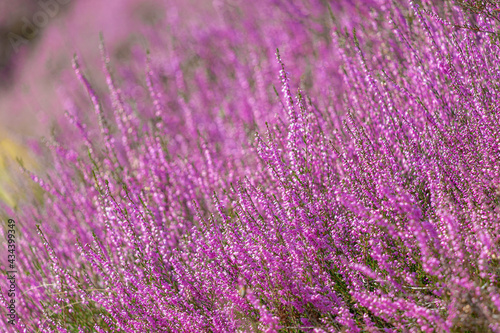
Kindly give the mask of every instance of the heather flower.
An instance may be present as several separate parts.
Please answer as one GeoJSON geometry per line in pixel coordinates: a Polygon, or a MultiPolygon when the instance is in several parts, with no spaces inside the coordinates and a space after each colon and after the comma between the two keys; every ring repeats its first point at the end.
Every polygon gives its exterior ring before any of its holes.
{"type": "MultiPolygon", "coordinates": [[[[359,4],[342,0],[336,8],[320,2],[238,1],[233,4],[216,3],[203,22],[185,19],[182,5],[165,18],[165,29],[143,29],[151,47],[134,49],[129,61],[113,61],[106,40],[100,43],[105,89],[91,80],[91,72],[78,55],[72,65],[79,88],[69,84],[61,99],[66,107],[67,129],[45,142],[40,159],[51,165],[45,172],[24,171],[45,193],[42,203],[26,203],[19,211],[6,208],[4,214],[19,221],[18,259],[19,319],[14,329],[2,318],[2,328],[31,331],[204,332],[278,331],[297,330],[316,332],[407,331],[438,332],[499,329],[498,240],[500,166],[498,122],[498,14],[493,3],[456,6],[449,3],[381,1],[359,4]]],[[[0,302],[5,306],[8,296],[3,292],[0,302]]]]}

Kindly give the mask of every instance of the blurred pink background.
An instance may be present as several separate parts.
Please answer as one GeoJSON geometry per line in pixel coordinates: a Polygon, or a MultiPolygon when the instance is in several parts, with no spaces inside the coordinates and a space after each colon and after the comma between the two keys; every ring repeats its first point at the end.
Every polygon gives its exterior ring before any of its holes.
{"type": "Polygon", "coordinates": [[[78,84],[71,67],[71,60],[75,52],[79,54],[84,64],[90,72],[99,74],[102,64],[99,51],[99,32],[103,32],[107,46],[113,59],[127,56],[128,44],[134,43],[145,44],[145,39],[140,37],[142,30],[149,28],[162,18],[165,12],[163,2],[158,0],[88,0],[84,1],[72,0],[0,1],[0,138],[6,136],[17,139],[36,138],[48,134],[54,119],[59,118],[65,111],[58,94],[58,89],[72,83],[78,84]]]}

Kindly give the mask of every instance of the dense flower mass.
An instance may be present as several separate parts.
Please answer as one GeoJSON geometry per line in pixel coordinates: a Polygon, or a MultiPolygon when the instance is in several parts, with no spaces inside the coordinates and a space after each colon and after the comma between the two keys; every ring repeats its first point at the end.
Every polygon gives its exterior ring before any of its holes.
{"type": "MultiPolygon", "coordinates": [[[[6,320],[8,280],[0,278],[1,331],[31,332],[500,332],[500,4],[494,1],[410,1],[237,0],[214,2],[211,14],[195,13],[188,19],[184,8],[169,4],[163,28],[145,29],[149,47],[135,49],[124,63],[111,61],[104,39],[100,45],[107,90],[94,83],[77,55],[73,62],[76,86],[69,82],[62,97],[69,126],[58,129],[40,148],[40,162],[48,165],[46,173],[24,170],[45,192],[44,198],[29,200],[16,211],[4,206],[4,216],[17,220],[18,318],[14,326],[6,320]]],[[[0,258],[7,258],[6,243],[0,258]]],[[[9,270],[1,259],[2,271],[9,270]]]]}

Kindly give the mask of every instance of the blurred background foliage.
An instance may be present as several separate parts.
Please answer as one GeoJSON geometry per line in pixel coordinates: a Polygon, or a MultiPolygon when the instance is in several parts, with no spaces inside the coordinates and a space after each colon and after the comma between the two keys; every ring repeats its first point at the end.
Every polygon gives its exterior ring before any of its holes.
{"type": "MultiPolygon", "coordinates": [[[[26,195],[25,191],[20,191],[19,186],[16,186],[16,180],[20,179],[20,173],[21,165],[30,170],[36,170],[36,162],[28,148],[6,137],[0,137],[0,200],[11,207],[16,208],[18,201],[26,195]]],[[[40,196],[33,183],[31,190],[37,193],[38,196],[40,196]]]]}
{"type": "MultiPolygon", "coordinates": [[[[18,158],[29,171],[43,171],[43,161],[33,152],[28,143],[46,137],[57,135],[55,129],[62,130],[68,124],[63,115],[67,108],[64,103],[72,84],[76,83],[71,65],[72,54],[79,54],[86,68],[99,70],[102,66],[98,47],[100,31],[104,34],[107,44],[112,51],[111,58],[116,59],[130,56],[131,43],[137,43],[143,23],[155,24],[165,11],[158,9],[166,3],[162,0],[110,0],[106,1],[94,0],[24,0],[8,1],[0,0],[0,202],[14,208],[20,199],[32,194],[25,191],[35,190],[36,186],[27,186],[18,182],[28,180],[26,175],[20,176],[18,158]],[[36,16],[43,12],[47,18],[46,23],[41,26],[35,24],[36,16]],[[43,3],[52,3],[52,13],[48,12],[43,3]],[[23,41],[17,45],[13,45],[13,36],[23,41]],[[28,24],[36,28],[36,32],[30,31],[28,24]]],[[[90,77],[94,84],[98,87],[103,78],[90,77]]]]}

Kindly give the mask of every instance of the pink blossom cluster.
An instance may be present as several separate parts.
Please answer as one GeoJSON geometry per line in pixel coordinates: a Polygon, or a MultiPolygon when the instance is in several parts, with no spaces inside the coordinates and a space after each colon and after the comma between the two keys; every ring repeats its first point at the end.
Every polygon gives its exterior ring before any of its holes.
{"type": "MultiPolygon", "coordinates": [[[[111,62],[103,40],[101,50],[107,89],[96,88],[78,56],[74,58],[75,81],[80,83],[61,98],[69,125],[44,141],[41,151],[49,170],[43,175],[24,170],[46,193],[42,201],[28,202],[16,212],[4,207],[5,215],[16,220],[19,230],[17,261],[19,268],[16,324],[12,327],[1,310],[0,328],[5,331],[36,332],[288,332],[500,332],[500,6],[494,1],[359,1],[287,0],[225,1],[213,1],[213,10],[195,20],[183,20],[182,10],[169,5],[163,28],[148,31],[149,50],[135,49],[124,63],[111,62]]],[[[7,280],[0,279],[2,310],[7,307],[7,280]]]]}

